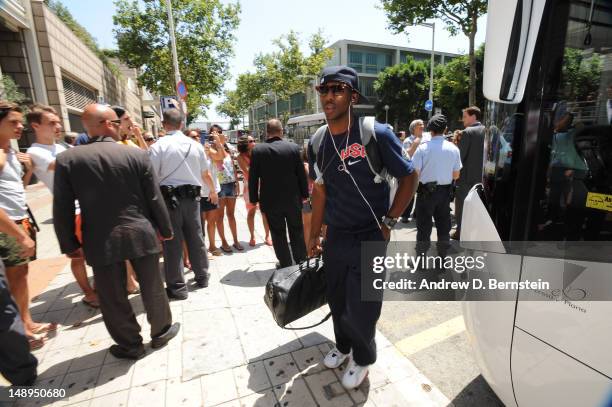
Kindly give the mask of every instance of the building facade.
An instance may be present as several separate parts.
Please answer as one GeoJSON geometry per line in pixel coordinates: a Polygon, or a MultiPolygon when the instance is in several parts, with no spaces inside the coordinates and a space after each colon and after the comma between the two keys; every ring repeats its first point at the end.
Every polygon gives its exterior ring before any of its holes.
{"type": "MultiPolygon", "coordinates": [[[[402,47],[342,39],[328,46],[334,51],[332,58],[328,61],[327,66],[340,65],[346,65],[352,67],[358,72],[361,91],[370,103],[355,106],[356,114],[374,114],[375,104],[378,98],[374,89],[374,81],[383,70],[391,66],[406,62],[409,55],[416,60],[431,60],[431,50],[402,47]]],[[[248,119],[258,133],[262,134],[267,119],[273,117],[287,118],[319,112],[318,97],[314,88],[317,78],[313,78],[309,87],[302,92],[292,95],[289,100],[278,100],[272,95],[257,103],[250,110],[248,119]]],[[[434,51],[434,64],[444,64],[461,55],[458,54],[434,51]]]]}
{"type": "MultiPolygon", "coordinates": [[[[152,106],[155,98],[138,86],[136,70],[128,68],[117,61],[104,61],[78,38],[67,25],[46,6],[42,0],[0,0],[0,75],[9,75],[26,97],[25,103],[42,103],[50,105],[60,113],[65,132],[80,133],[84,131],[80,118],[84,108],[88,104],[97,102],[124,106],[138,125],[145,128],[159,125],[159,109],[152,106]],[[152,99],[144,109],[152,120],[144,121],[143,116],[143,97],[152,99]]],[[[19,143],[21,148],[25,148],[32,143],[32,135],[26,132],[19,143]]]]}

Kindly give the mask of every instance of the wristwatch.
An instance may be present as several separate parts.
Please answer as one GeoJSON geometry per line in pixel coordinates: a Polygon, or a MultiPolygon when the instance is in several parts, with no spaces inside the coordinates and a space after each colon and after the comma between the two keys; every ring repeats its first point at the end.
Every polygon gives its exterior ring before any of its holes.
{"type": "Polygon", "coordinates": [[[397,218],[393,218],[388,216],[384,216],[382,220],[382,222],[389,230],[393,229],[393,228],[397,222],[397,218]]]}

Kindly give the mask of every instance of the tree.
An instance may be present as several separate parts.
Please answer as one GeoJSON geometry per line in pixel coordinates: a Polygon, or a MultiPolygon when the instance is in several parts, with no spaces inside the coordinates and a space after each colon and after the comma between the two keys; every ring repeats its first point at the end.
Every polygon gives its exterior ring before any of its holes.
{"type": "Polygon", "coordinates": [[[26,100],[25,95],[21,92],[16,84],[11,77],[7,75],[2,75],[0,72],[0,100],[5,100],[16,103],[20,103],[26,100]]]}
{"type": "Polygon", "coordinates": [[[429,67],[429,63],[425,61],[415,61],[412,57],[408,56],[407,62],[402,64],[391,66],[380,73],[374,84],[374,88],[379,97],[376,107],[379,118],[384,117],[385,113],[383,106],[389,104],[389,121],[393,123],[396,119],[398,123],[398,128],[407,129],[411,121],[422,116],[424,103],[428,99],[429,67]]]}
{"type": "MultiPolygon", "coordinates": [[[[219,0],[172,0],[179,68],[182,78],[188,86],[187,104],[190,118],[196,116],[211,104],[210,94],[221,94],[225,79],[228,75],[229,61],[232,55],[235,38],[234,33],[239,23],[240,5],[219,0]]],[[[115,26],[114,30],[119,50],[119,58],[129,66],[141,70],[138,79],[140,84],[157,93],[171,95],[176,93],[170,46],[166,2],[157,0],[115,0],[117,10],[113,20],[115,26]]]]}
{"type": "Polygon", "coordinates": [[[600,56],[595,54],[588,58],[585,57],[580,49],[572,48],[565,48],[562,70],[562,83],[566,83],[565,96],[568,100],[577,101],[585,101],[595,97],[599,88],[602,71],[602,64],[600,56]]]}
{"type": "Polygon", "coordinates": [[[224,93],[224,100],[216,108],[217,112],[226,116],[229,118],[232,126],[232,128],[240,122],[240,118],[244,116],[246,112],[246,110],[241,103],[240,96],[236,90],[230,90],[225,92],[224,93]]]}
{"type": "Polygon", "coordinates": [[[473,103],[469,101],[469,92],[470,88],[469,84],[470,64],[469,57],[464,55],[456,58],[444,65],[438,65],[435,70],[434,77],[434,95],[436,102],[436,106],[441,108],[443,112],[449,119],[449,127],[455,127],[454,125],[461,117],[461,113],[462,109],[468,106],[475,105],[483,109],[485,101],[482,91],[482,78],[484,54],[484,46],[482,46],[475,52],[476,86],[476,93],[473,103]]]}
{"type": "Polygon", "coordinates": [[[477,19],[486,13],[487,1],[483,0],[381,0],[384,10],[389,21],[389,28],[397,33],[401,33],[409,26],[419,24],[431,19],[437,18],[443,20],[447,29],[453,36],[461,32],[469,38],[469,105],[476,104],[476,71],[475,48],[475,37],[477,30],[477,19]]]}
{"type": "Polygon", "coordinates": [[[326,41],[320,30],[309,38],[308,44],[310,53],[306,56],[301,50],[299,34],[291,30],[289,33],[273,41],[279,50],[270,53],[257,55],[254,60],[255,72],[247,72],[239,75],[236,81],[236,90],[225,92],[225,98],[220,107],[224,111],[217,109],[220,113],[230,116],[237,113],[244,114],[251,106],[270,92],[274,93],[279,100],[287,99],[293,94],[303,91],[309,84],[312,79],[318,75],[325,64],[333,56],[333,51],[325,47],[326,41]]]}

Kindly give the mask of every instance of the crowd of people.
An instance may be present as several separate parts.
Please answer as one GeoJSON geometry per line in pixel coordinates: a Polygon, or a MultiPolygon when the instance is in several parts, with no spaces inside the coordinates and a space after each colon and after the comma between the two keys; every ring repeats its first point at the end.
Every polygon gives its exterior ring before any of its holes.
{"type": "Polygon", "coordinates": [[[71,259],[71,269],[87,306],[100,308],[105,325],[114,342],[109,351],[118,358],[138,359],[145,354],[140,328],[126,296],[140,292],[151,329],[151,347],[163,346],[178,333],[181,324],[173,322],[168,301],[188,299],[189,291],[208,287],[210,261],[225,254],[244,251],[236,224],[236,204],[240,194],[245,201],[249,247],[256,246],[255,219],[259,209],[265,233],[263,243],[273,247],[280,269],[322,254],[327,280],[326,294],[332,315],[336,345],[322,361],[330,369],[349,361],[341,383],[349,389],[359,386],[376,360],[375,333],[383,296],[376,301],[362,301],[361,242],[387,242],[399,218],[406,223],[416,219],[417,240],[429,244],[433,217],[440,242],[449,241],[451,228],[450,203],[455,191],[459,238],[461,201],[477,179],[478,158],[482,159],[483,133],[478,107],[465,108],[463,120],[467,129],[446,137],[447,121],[443,115],[434,115],[428,122],[413,120],[407,131],[396,136],[388,125],[355,116],[354,105],[363,103],[357,73],[347,66],[325,67],[317,88],[327,124],[313,134],[305,150],[284,139],[282,121],[273,118],[267,122],[265,142],[258,142],[248,133],[239,139],[236,147],[229,144],[222,128],[214,124],[205,135],[200,129],[185,129],[183,112],[173,108],[163,111],[163,131],[156,137],[137,128],[128,111],[120,106],[88,105],[81,116],[87,134],[63,141],[60,116],[50,106],[34,105],[24,116],[36,139],[25,154],[11,148],[10,139],[19,139],[25,126],[22,107],[0,101],[0,254],[6,270],[6,282],[0,268],[0,298],[3,314],[0,336],[4,345],[0,350],[0,372],[15,384],[32,384],[36,376],[36,361],[28,351],[44,346],[46,334],[57,329],[57,324],[34,322],[29,310],[28,263],[35,259],[36,234],[26,202],[25,189],[34,174],[52,193],[54,227],[62,252],[71,259]],[[185,266],[194,272],[193,289],[185,279],[185,266]],[[163,274],[149,271],[159,269],[160,252],[163,257],[163,274]],[[86,264],[92,267],[94,284],[88,279],[86,264]],[[231,234],[231,246],[225,231],[226,223],[231,234]]]}

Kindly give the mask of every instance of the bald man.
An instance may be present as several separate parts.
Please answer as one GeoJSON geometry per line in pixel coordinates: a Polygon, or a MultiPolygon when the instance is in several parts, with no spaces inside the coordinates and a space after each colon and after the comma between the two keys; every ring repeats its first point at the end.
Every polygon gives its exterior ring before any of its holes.
{"type": "Polygon", "coordinates": [[[282,268],[290,266],[293,260],[297,263],[306,259],[306,252],[302,219],[302,201],[309,196],[306,176],[299,147],[294,143],[283,140],[283,132],[282,123],[277,119],[270,119],[266,126],[267,137],[266,142],[255,146],[252,151],[251,161],[248,184],[250,203],[260,202],[260,209],[267,217],[272,238],[274,251],[278,259],[277,268],[282,268]],[[287,239],[287,230],[289,234],[291,248],[290,253],[287,239]]]}
{"type": "Polygon", "coordinates": [[[151,330],[151,346],[155,348],[163,346],[178,333],[180,325],[173,322],[159,267],[159,255],[160,249],[158,234],[163,239],[171,239],[173,234],[169,216],[153,169],[147,153],[143,150],[126,148],[118,144],[120,121],[113,110],[105,106],[94,104],[86,107],[82,117],[83,124],[91,140],[88,144],[63,152],[57,156],[54,180],[54,203],[53,210],[55,230],[63,253],[72,258],[84,256],[88,264],[92,266],[102,314],[106,327],[116,344],[110,347],[110,353],[118,358],[139,359],[145,352],[139,326],[127,297],[125,260],[131,260],[140,284],[142,298],[151,330]],[[74,204],[76,198],[80,203],[82,222],[82,240],[75,235],[74,204]]]}

